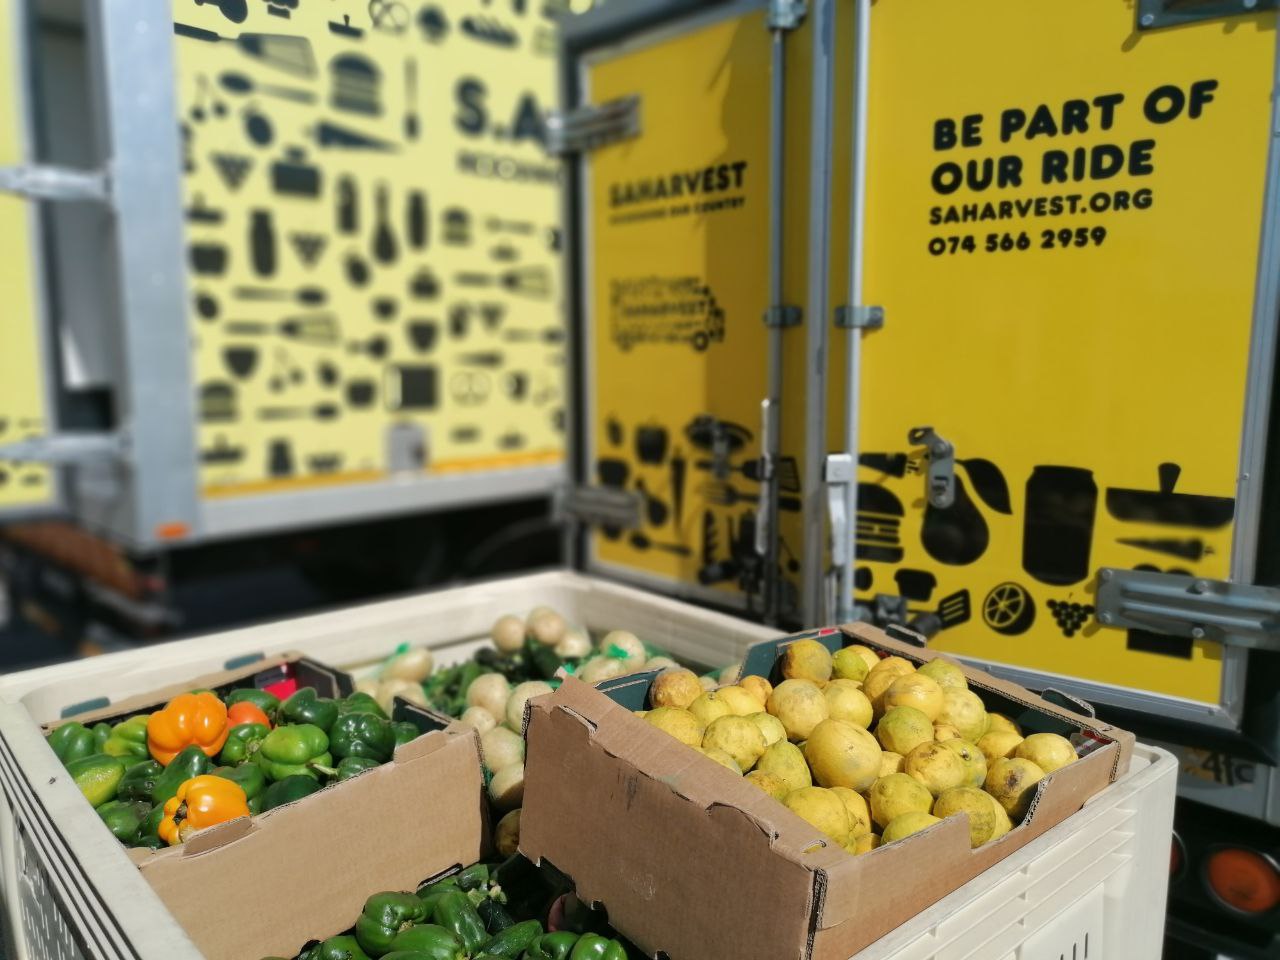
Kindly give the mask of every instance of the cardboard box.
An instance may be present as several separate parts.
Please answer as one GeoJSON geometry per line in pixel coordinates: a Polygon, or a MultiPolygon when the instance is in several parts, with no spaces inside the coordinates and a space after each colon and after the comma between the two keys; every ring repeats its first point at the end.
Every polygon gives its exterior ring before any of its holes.
{"type": "MultiPolygon", "coordinates": [[[[413,722],[424,734],[397,749],[392,761],[291,803],[250,818],[240,818],[200,832],[183,845],[160,850],[130,849],[127,854],[200,951],[211,960],[248,960],[269,955],[294,956],[308,940],[336,935],[354,924],[368,896],[381,890],[413,890],[425,878],[479,861],[488,845],[488,817],[478,735],[440,715],[398,699],[393,718],[413,722]]],[[[286,654],[239,669],[199,677],[46,726],[45,732],[73,719],[87,725],[156,710],[176,694],[199,687],[220,691],[254,685],[287,696],[295,687],[314,686],[322,696],[344,696],[352,690],[346,674],[295,654],[286,654]]]]}
{"type": "MultiPolygon", "coordinates": [[[[608,693],[569,679],[553,694],[531,701],[526,716],[528,752],[520,851],[536,862],[547,861],[573,878],[582,899],[605,906],[614,925],[652,956],[661,951],[672,960],[791,960],[845,960],[1063,820],[1127,769],[1134,739],[1128,733],[1052,705],[1020,687],[965,666],[970,687],[995,709],[1003,707],[1045,729],[1074,729],[1085,737],[1084,756],[1042,780],[1024,823],[1000,839],[971,851],[966,820],[957,817],[859,858],[851,856],[757,788],[633,715],[652,678],[621,678],[608,693]]],[[[878,628],[858,624],[766,642],[767,655],[749,651],[747,663],[757,674],[763,658],[772,666],[781,645],[814,636],[833,649],[856,642],[923,664],[936,654],[892,639],[878,628]]]]}

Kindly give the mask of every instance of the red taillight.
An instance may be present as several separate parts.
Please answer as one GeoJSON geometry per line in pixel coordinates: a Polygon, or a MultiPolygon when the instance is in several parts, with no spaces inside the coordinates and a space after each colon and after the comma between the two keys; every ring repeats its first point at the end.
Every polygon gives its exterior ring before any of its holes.
{"type": "Polygon", "coordinates": [[[1206,860],[1204,870],[1205,881],[1209,888],[1226,906],[1243,913],[1258,915],[1273,909],[1280,901],[1280,870],[1272,859],[1255,851],[1232,847],[1216,849],[1206,860]]]}

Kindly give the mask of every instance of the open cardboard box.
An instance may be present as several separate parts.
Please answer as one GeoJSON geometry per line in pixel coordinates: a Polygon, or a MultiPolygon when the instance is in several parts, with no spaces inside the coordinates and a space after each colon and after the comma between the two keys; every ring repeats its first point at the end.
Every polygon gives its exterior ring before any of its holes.
{"type": "MultiPolygon", "coordinates": [[[[519,850],[536,863],[548,862],[571,877],[583,901],[604,905],[613,924],[651,955],[683,960],[731,957],[735,960],[845,960],[1060,822],[1127,770],[1134,740],[1129,733],[1053,705],[1018,686],[962,666],[970,686],[992,709],[1009,711],[1035,729],[1077,732],[1081,758],[1043,779],[1024,821],[1001,839],[971,850],[966,820],[958,816],[860,857],[853,857],[762,791],[632,714],[643,706],[653,674],[616,680],[606,692],[568,678],[556,693],[530,701],[526,714],[528,753],[519,850]]],[[[746,658],[743,672],[768,676],[782,647],[801,638],[816,638],[833,650],[855,642],[923,664],[935,655],[862,623],[755,644],[746,658]]]]}
{"type": "MultiPolygon", "coordinates": [[[[155,851],[134,848],[127,853],[197,947],[209,960],[249,960],[270,955],[295,956],[308,940],[329,937],[352,927],[370,893],[382,890],[412,890],[425,878],[479,861],[488,847],[488,814],[478,735],[431,711],[398,699],[393,719],[413,722],[424,734],[397,749],[391,761],[287,805],[201,831],[181,846],[155,851]]],[[[343,696],[352,691],[349,676],[292,652],[240,669],[203,676],[45,726],[46,732],[72,719],[89,725],[156,710],[176,694],[196,688],[219,690],[255,685],[287,696],[295,687],[314,686],[322,696],[343,696]]]]}

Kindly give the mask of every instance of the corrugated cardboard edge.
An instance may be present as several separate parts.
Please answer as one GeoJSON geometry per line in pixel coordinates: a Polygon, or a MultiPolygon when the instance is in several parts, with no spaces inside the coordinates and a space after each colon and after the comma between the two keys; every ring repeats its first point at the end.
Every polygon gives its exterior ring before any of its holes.
{"type": "Polygon", "coordinates": [[[140,865],[141,872],[203,953],[213,960],[233,960],[270,955],[294,956],[307,940],[332,936],[352,926],[369,895],[384,890],[413,890],[422,879],[481,860],[486,851],[487,812],[478,738],[473,730],[431,732],[399,748],[394,760],[339,785],[254,818],[243,818],[201,832],[181,847],[156,853],[140,865]]]}

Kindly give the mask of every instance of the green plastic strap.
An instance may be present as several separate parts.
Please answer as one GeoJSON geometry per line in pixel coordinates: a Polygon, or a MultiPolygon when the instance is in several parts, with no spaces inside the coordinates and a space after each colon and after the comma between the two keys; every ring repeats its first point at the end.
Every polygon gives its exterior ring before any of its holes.
{"type": "Polygon", "coordinates": [[[622,660],[628,659],[630,655],[627,651],[616,644],[611,644],[605,655],[615,659],[622,660]]]}

